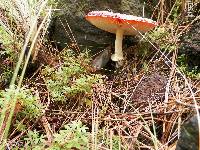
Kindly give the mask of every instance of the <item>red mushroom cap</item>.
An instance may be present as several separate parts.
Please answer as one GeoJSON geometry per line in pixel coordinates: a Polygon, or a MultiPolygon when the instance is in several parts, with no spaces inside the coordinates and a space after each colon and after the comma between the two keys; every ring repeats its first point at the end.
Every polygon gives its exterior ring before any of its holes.
{"type": "Polygon", "coordinates": [[[108,32],[115,33],[116,33],[117,29],[122,28],[120,29],[124,30],[124,35],[137,35],[139,30],[139,32],[144,33],[150,30],[156,26],[158,25],[158,23],[150,19],[140,17],[129,15],[117,13],[115,13],[107,11],[91,11],[93,12],[89,12],[85,17],[89,22],[99,28],[108,32]],[[136,31],[137,29],[138,31],[136,31]]]}

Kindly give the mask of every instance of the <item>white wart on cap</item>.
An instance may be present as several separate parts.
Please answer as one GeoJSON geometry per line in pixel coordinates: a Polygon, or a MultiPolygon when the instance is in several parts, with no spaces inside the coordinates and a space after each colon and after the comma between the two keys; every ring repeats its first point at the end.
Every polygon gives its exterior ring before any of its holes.
{"type": "Polygon", "coordinates": [[[116,34],[115,47],[115,52],[111,57],[112,60],[115,61],[123,60],[124,59],[123,55],[122,48],[123,35],[136,35],[140,33],[144,33],[150,30],[156,26],[158,25],[158,23],[150,19],[140,17],[129,15],[117,13],[115,13],[107,11],[91,11],[93,12],[89,12],[85,17],[89,22],[99,28],[108,32],[116,34]]]}

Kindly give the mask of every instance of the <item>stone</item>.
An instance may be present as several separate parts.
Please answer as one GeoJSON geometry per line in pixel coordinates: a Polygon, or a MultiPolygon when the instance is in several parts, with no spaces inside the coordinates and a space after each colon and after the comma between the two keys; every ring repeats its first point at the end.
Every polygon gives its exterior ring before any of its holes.
{"type": "MultiPolygon", "coordinates": [[[[184,54],[185,58],[185,61],[189,68],[188,69],[192,70],[194,69],[198,71],[200,71],[200,36],[200,19],[198,19],[198,20],[194,22],[189,26],[188,31],[183,34],[182,35],[180,38],[180,43],[179,54],[184,54]]],[[[193,15],[196,17],[200,15],[200,2],[195,5],[196,6],[194,10],[193,15]]],[[[191,21],[192,21],[195,19],[193,18],[191,21]]]]}
{"type": "Polygon", "coordinates": [[[93,59],[92,64],[92,65],[96,70],[100,70],[104,67],[106,66],[106,65],[109,61],[111,57],[111,46],[109,46],[107,47],[93,59]]]}
{"type": "Polygon", "coordinates": [[[49,37],[51,41],[53,41],[60,50],[67,46],[71,48],[70,46],[75,44],[75,45],[79,46],[80,50],[89,49],[94,54],[100,50],[105,48],[114,42],[115,38],[115,35],[104,31],[95,27],[87,21],[86,21],[84,17],[88,12],[96,10],[103,10],[116,12],[129,14],[131,15],[142,16],[142,12],[143,4],[140,0],[104,0],[100,1],[94,0],[59,0],[58,7],[61,11],[57,13],[53,18],[49,30],[49,37]]]}
{"type": "Polygon", "coordinates": [[[188,65],[191,69],[195,67],[199,67],[197,68],[200,69],[200,60],[199,62],[200,56],[200,25],[200,21],[194,22],[191,26],[190,30],[181,37],[181,43],[180,50],[179,48],[180,53],[185,54],[186,61],[188,65]]]}
{"type": "Polygon", "coordinates": [[[181,128],[181,132],[180,137],[177,144],[176,149],[177,150],[196,150],[200,149],[198,148],[199,142],[198,144],[199,140],[199,129],[198,124],[197,115],[194,116],[184,123],[181,128]]]}

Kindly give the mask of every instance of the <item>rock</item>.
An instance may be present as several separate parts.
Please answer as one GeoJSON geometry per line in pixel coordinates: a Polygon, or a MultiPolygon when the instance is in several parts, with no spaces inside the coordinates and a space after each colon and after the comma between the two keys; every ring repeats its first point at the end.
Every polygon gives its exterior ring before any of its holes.
{"type": "Polygon", "coordinates": [[[182,36],[181,40],[180,53],[185,54],[186,60],[186,62],[191,69],[195,67],[199,67],[197,68],[200,69],[200,37],[200,21],[198,21],[193,24],[192,24],[190,29],[187,33],[182,36]]]}
{"type": "Polygon", "coordinates": [[[86,21],[84,17],[89,11],[98,10],[103,10],[129,14],[133,15],[142,16],[142,11],[143,3],[139,0],[105,0],[101,1],[93,0],[59,0],[58,8],[63,10],[58,12],[52,20],[49,30],[49,36],[50,40],[55,41],[55,43],[58,47],[58,49],[62,49],[68,45],[73,45],[77,43],[81,50],[87,48],[95,53],[99,50],[103,49],[112,43],[115,39],[115,35],[101,30],[92,25],[87,21],[86,21]]]}
{"type": "Polygon", "coordinates": [[[106,65],[109,61],[111,57],[111,46],[106,47],[101,53],[100,53],[96,56],[92,62],[92,66],[97,70],[99,70],[103,68],[105,65],[106,67],[106,65]]]}
{"type": "Polygon", "coordinates": [[[199,143],[198,145],[199,139],[199,132],[197,116],[196,115],[194,116],[182,125],[181,130],[180,138],[179,138],[176,148],[176,150],[196,150],[200,149],[198,147],[199,143]]]}
{"type": "MultiPolygon", "coordinates": [[[[181,37],[180,40],[180,44],[179,53],[185,55],[185,60],[188,65],[189,69],[191,70],[196,69],[200,71],[200,36],[200,21],[198,18],[198,20],[194,22],[194,23],[190,25],[188,32],[184,33],[181,37]]],[[[200,2],[195,5],[196,6],[193,13],[194,16],[199,16],[200,14],[200,2]]]]}

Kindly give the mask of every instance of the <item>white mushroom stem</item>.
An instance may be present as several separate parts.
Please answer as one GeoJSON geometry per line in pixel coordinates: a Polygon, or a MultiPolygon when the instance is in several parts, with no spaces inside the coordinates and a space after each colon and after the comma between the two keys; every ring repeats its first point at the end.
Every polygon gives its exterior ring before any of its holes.
{"type": "Polygon", "coordinates": [[[118,28],[116,32],[115,48],[115,52],[111,57],[112,61],[119,61],[124,59],[123,56],[122,48],[122,44],[123,38],[124,30],[123,30],[120,28],[118,28]]]}

